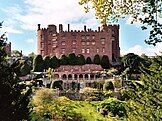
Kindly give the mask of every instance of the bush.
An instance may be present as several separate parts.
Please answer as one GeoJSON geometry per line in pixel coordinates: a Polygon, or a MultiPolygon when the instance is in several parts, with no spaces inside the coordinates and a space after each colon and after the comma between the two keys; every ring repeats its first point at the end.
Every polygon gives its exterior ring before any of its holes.
{"type": "Polygon", "coordinates": [[[33,71],[38,72],[42,72],[44,68],[44,64],[43,59],[41,55],[38,55],[34,58],[33,63],[33,71]]]}
{"type": "Polygon", "coordinates": [[[107,98],[114,97],[114,92],[110,90],[108,91],[104,91],[104,98],[107,98]]]}
{"type": "Polygon", "coordinates": [[[92,61],[90,57],[87,57],[86,62],[86,64],[92,64],[92,61]]]}
{"type": "Polygon", "coordinates": [[[100,63],[101,63],[102,68],[107,69],[111,68],[110,67],[110,64],[109,59],[107,55],[103,55],[103,56],[100,63]]]}
{"type": "Polygon", "coordinates": [[[90,101],[98,101],[103,99],[103,93],[100,91],[94,88],[87,87],[81,90],[80,91],[81,95],[82,93],[84,97],[83,96],[83,100],[90,101]]]}
{"type": "Polygon", "coordinates": [[[98,64],[99,66],[100,62],[100,57],[97,53],[94,57],[94,61],[93,59],[94,64],[98,64]]]}
{"type": "Polygon", "coordinates": [[[112,116],[117,117],[115,116],[124,117],[126,116],[126,111],[125,107],[126,103],[115,98],[110,98],[108,99],[107,99],[101,102],[99,106],[99,109],[102,115],[104,116],[108,115],[109,112],[112,113],[112,116]]]}
{"type": "Polygon", "coordinates": [[[106,91],[110,90],[114,90],[114,86],[112,82],[113,81],[105,81],[104,86],[103,84],[103,89],[106,91]]]}

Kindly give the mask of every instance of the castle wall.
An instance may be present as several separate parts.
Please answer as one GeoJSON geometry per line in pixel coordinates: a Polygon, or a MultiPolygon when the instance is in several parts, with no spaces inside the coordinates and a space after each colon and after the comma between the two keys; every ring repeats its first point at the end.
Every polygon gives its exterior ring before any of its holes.
{"type": "Polygon", "coordinates": [[[40,24],[38,27],[37,34],[37,52],[43,56],[51,56],[55,55],[55,56],[59,57],[63,54],[67,55],[70,53],[75,53],[76,55],[81,54],[85,56],[85,57],[89,57],[93,58],[98,53],[100,56],[107,55],[109,58],[111,62],[113,58],[117,58],[120,56],[119,39],[119,26],[117,25],[102,26],[101,30],[100,27],[96,30],[86,29],[86,26],[84,26],[84,30],[80,31],[76,31],[70,30],[70,26],[68,23],[68,31],[64,31],[62,26],[64,25],[60,24],[58,29],[58,31],[56,26],[54,25],[48,25],[48,28],[40,28],[40,24]]]}

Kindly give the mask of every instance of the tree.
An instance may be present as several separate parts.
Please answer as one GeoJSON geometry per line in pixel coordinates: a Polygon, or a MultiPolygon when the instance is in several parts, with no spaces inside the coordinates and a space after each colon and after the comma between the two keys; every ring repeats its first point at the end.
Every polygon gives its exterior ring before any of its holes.
{"type": "Polygon", "coordinates": [[[43,60],[44,62],[44,69],[48,69],[50,66],[50,57],[49,56],[45,56],[43,60]]]}
{"type": "Polygon", "coordinates": [[[20,80],[19,81],[19,77],[17,73],[18,70],[16,68],[19,63],[17,61],[11,64],[9,64],[6,60],[6,56],[7,56],[4,50],[4,47],[6,43],[7,37],[6,39],[5,34],[4,34],[0,36],[0,79],[0,108],[1,106],[0,115],[0,120],[3,121],[10,121],[14,120],[16,121],[26,119],[24,120],[28,120],[28,108],[27,108],[29,101],[29,97],[31,93],[32,89],[31,88],[32,85],[27,85],[20,80]]]}
{"type": "Polygon", "coordinates": [[[142,29],[142,30],[146,30],[147,28],[151,28],[149,39],[144,41],[148,44],[151,44],[156,45],[156,43],[161,42],[161,38],[162,34],[161,33],[162,29],[162,25],[160,22],[161,15],[162,9],[161,10],[162,1],[160,0],[125,0],[120,2],[117,0],[110,1],[106,0],[80,0],[80,4],[83,5],[85,5],[85,7],[84,7],[87,13],[90,10],[90,6],[95,10],[95,13],[96,17],[100,20],[101,24],[105,25],[109,22],[115,22],[122,18],[128,17],[128,16],[132,18],[132,23],[139,22],[143,24],[142,29]]]}
{"type": "Polygon", "coordinates": [[[28,57],[29,57],[32,62],[35,57],[37,55],[33,52],[29,54],[28,53],[28,57]]]}
{"type": "Polygon", "coordinates": [[[56,56],[52,56],[54,57],[51,57],[50,62],[50,68],[56,69],[55,68],[59,67],[59,60],[56,56]]]}
{"type": "Polygon", "coordinates": [[[12,52],[12,56],[17,57],[21,57],[22,55],[22,53],[17,50],[13,50],[12,52]]]}
{"type": "Polygon", "coordinates": [[[77,59],[76,55],[74,53],[70,53],[68,56],[68,60],[70,65],[76,65],[78,60],[77,59]]]}
{"type": "Polygon", "coordinates": [[[64,55],[62,55],[60,59],[60,65],[68,65],[69,64],[68,57],[64,55]]]}
{"type": "Polygon", "coordinates": [[[24,75],[30,74],[30,72],[32,68],[28,65],[26,61],[25,61],[23,65],[22,65],[20,69],[21,75],[22,76],[26,76],[24,75]]]}
{"type": "Polygon", "coordinates": [[[78,60],[78,65],[83,65],[87,62],[86,61],[83,55],[81,54],[80,54],[77,56],[78,60]]]}
{"type": "Polygon", "coordinates": [[[100,57],[97,53],[94,57],[93,63],[99,65],[100,63],[100,57]]]}
{"type": "Polygon", "coordinates": [[[42,72],[44,68],[44,64],[43,59],[41,55],[38,55],[34,58],[33,63],[33,71],[38,72],[42,72]]]}
{"type": "Polygon", "coordinates": [[[86,62],[86,64],[92,64],[92,61],[90,57],[87,57],[86,62]]]}
{"type": "Polygon", "coordinates": [[[129,119],[144,120],[150,120],[155,121],[153,120],[159,121],[157,120],[162,120],[162,98],[161,91],[162,93],[162,56],[156,56],[152,61],[152,65],[151,63],[150,67],[142,67],[142,76],[140,82],[140,84],[136,85],[136,89],[134,90],[131,89],[127,92],[129,92],[129,96],[130,98],[128,102],[128,113],[129,119]]]}
{"type": "Polygon", "coordinates": [[[126,75],[127,73],[130,78],[131,74],[136,73],[134,74],[140,73],[140,66],[142,66],[142,64],[145,64],[145,60],[139,56],[133,53],[130,53],[122,57],[122,61],[124,65],[124,72],[126,75]]]}
{"type": "Polygon", "coordinates": [[[102,59],[101,60],[101,64],[102,68],[107,69],[111,68],[110,67],[109,59],[107,55],[103,55],[102,59]]]}

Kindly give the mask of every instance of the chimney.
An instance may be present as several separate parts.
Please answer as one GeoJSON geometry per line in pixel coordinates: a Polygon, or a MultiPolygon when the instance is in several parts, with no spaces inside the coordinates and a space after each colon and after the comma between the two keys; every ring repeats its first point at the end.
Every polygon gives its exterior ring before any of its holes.
{"type": "Polygon", "coordinates": [[[59,32],[63,32],[63,25],[61,24],[59,24],[59,32]]]}
{"type": "Polygon", "coordinates": [[[84,25],[84,31],[86,31],[86,25],[84,25]]]}
{"type": "Polygon", "coordinates": [[[70,24],[68,24],[68,33],[70,30],[70,24]]]}
{"type": "Polygon", "coordinates": [[[98,27],[98,31],[100,31],[100,27],[98,27]]]}
{"type": "Polygon", "coordinates": [[[41,24],[38,24],[38,30],[42,29],[40,28],[41,24]]]}

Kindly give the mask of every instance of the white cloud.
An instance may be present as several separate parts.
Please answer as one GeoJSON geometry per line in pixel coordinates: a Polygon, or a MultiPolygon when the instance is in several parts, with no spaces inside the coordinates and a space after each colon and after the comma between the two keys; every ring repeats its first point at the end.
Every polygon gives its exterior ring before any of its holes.
{"type": "Polygon", "coordinates": [[[79,0],[36,0],[25,0],[25,6],[27,6],[28,10],[24,10],[18,6],[12,7],[13,8],[8,8],[8,10],[4,10],[9,14],[13,14],[15,15],[10,18],[19,22],[21,27],[22,28],[26,30],[36,30],[37,28],[37,24],[41,23],[40,24],[44,27],[47,27],[48,24],[57,24],[55,25],[61,24],[66,25],[69,23],[75,24],[71,26],[73,30],[74,29],[81,29],[81,25],[83,29],[83,26],[84,24],[91,28],[93,28],[97,26],[98,25],[98,21],[96,19],[94,15],[94,12],[91,12],[86,14],[83,7],[78,4],[79,0]],[[84,19],[84,21],[80,21],[82,20],[83,17],[84,19]],[[22,11],[26,11],[22,13],[22,11]],[[78,20],[78,23],[74,23],[77,22],[78,20]],[[76,26],[77,24],[77,28],[76,26]]]}
{"type": "Polygon", "coordinates": [[[5,26],[0,30],[4,33],[5,32],[9,33],[20,34],[24,33],[22,31],[17,29],[12,26],[5,26]]]}
{"type": "Polygon", "coordinates": [[[33,39],[28,39],[25,41],[29,44],[35,44],[35,40],[33,39]]]}
{"type": "Polygon", "coordinates": [[[124,55],[130,53],[134,53],[138,55],[146,54],[148,56],[155,56],[157,54],[158,55],[162,55],[161,51],[162,53],[162,48],[161,50],[162,46],[162,43],[159,43],[155,46],[150,46],[144,47],[140,45],[136,45],[130,48],[126,51],[121,51],[121,55],[124,55]]]}

